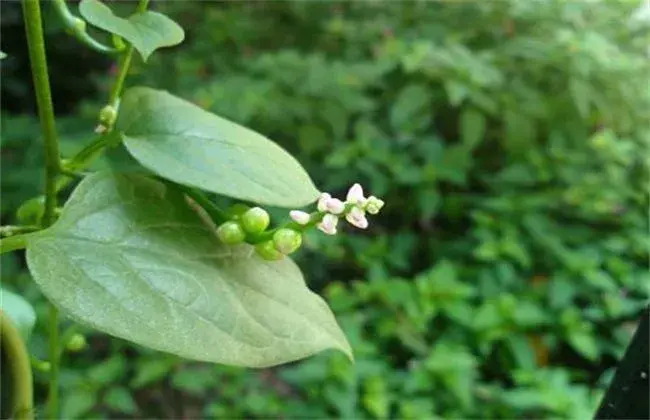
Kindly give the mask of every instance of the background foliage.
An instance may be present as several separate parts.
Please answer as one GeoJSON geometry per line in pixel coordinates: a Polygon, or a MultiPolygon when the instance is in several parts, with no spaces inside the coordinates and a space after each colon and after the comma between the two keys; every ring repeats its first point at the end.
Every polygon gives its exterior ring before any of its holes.
{"type": "MultiPolygon", "coordinates": [[[[343,355],[328,353],[278,369],[250,370],[187,362],[88,331],[89,348],[64,357],[64,417],[309,417],[320,418],[543,417],[588,418],[593,412],[630,337],[635,320],[650,295],[648,217],[650,122],[650,32],[646,21],[630,18],[638,5],[632,2],[495,1],[491,2],[316,2],[153,3],[184,26],[188,35],[182,47],[154,54],[146,65],[139,62],[129,83],[163,87],[205,108],[266,134],[296,155],[322,190],[341,194],[356,180],[388,203],[369,231],[335,236],[311,235],[298,259],[311,287],[325,295],[350,339],[358,362],[351,366],[343,355]]],[[[33,105],[18,5],[2,1],[2,49],[11,57],[2,61],[2,222],[14,224],[17,205],[40,192],[40,140],[33,105]]],[[[69,154],[89,139],[111,70],[106,60],[74,44],[50,18],[48,49],[64,152],[69,154]],[[87,95],[98,88],[97,100],[87,95]]],[[[27,275],[21,255],[2,256],[3,285],[28,297],[43,320],[43,300],[27,275]]],[[[40,324],[29,345],[35,354],[45,357],[44,325],[40,324]]],[[[119,148],[98,165],[127,164],[119,148]]]]}

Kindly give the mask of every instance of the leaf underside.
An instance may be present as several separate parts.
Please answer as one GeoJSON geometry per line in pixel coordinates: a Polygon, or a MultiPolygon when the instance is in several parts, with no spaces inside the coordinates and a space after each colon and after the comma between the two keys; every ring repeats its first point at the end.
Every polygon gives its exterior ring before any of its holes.
{"type": "Polygon", "coordinates": [[[308,289],[297,266],[288,258],[278,262],[268,262],[257,257],[248,245],[233,247],[222,245],[209,227],[190,209],[181,193],[173,187],[140,175],[97,173],[83,180],[71,196],[58,221],[48,229],[30,237],[27,246],[27,262],[34,279],[48,298],[73,319],[107,333],[145,346],[197,360],[252,367],[271,366],[299,359],[329,348],[339,349],[351,357],[351,350],[326,303],[308,289]]]}

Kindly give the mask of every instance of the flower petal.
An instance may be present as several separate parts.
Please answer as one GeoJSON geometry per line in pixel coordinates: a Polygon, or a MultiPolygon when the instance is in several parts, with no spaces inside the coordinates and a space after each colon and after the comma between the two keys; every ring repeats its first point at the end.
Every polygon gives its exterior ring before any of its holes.
{"type": "Polygon", "coordinates": [[[318,211],[323,212],[327,211],[327,204],[330,199],[331,199],[331,195],[328,193],[322,193],[318,201],[317,206],[318,211]]]}
{"type": "Polygon", "coordinates": [[[305,225],[309,223],[311,217],[309,213],[303,211],[297,210],[293,210],[289,213],[292,220],[301,225],[305,225]]]}
{"type": "Polygon", "coordinates": [[[346,201],[350,203],[359,204],[363,203],[365,200],[365,198],[363,194],[363,189],[360,184],[356,183],[349,189],[349,190],[346,197],[346,201]]]}
{"type": "Polygon", "coordinates": [[[327,201],[326,206],[328,211],[333,214],[337,215],[342,213],[345,209],[345,204],[340,200],[336,198],[332,198],[327,201]]]}
{"type": "Polygon", "coordinates": [[[347,221],[354,226],[365,230],[368,226],[368,221],[363,210],[357,207],[355,207],[350,210],[346,216],[347,221]]]}
{"type": "Polygon", "coordinates": [[[334,235],[337,231],[336,227],[338,223],[338,217],[331,214],[326,214],[321,222],[317,226],[318,229],[329,235],[334,235]]]}

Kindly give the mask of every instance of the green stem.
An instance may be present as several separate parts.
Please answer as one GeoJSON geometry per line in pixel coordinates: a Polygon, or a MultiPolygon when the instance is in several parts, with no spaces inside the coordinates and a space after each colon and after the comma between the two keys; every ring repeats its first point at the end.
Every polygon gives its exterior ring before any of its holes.
{"type": "Polygon", "coordinates": [[[11,377],[12,385],[12,394],[11,408],[12,418],[21,419],[33,419],[33,390],[31,366],[29,355],[22,339],[18,331],[4,312],[0,311],[0,343],[2,347],[2,351],[5,355],[8,366],[3,366],[11,377]]]}
{"type": "Polygon", "coordinates": [[[58,177],[56,184],[56,190],[60,191],[72,182],[78,176],[71,177],[75,172],[85,169],[97,157],[98,157],[105,148],[114,144],[118,139],[110,134],[106,134],[97,137],[90,143],[65,162],[63,170],[60,172],[66,176],[58,177]]]}
{"type": "Polygon", "coordinates": [[[4,226],[0,226],[0,236],[5,236],[9,237],[17,234],[33,232],[41,229],[41,226],[29,225],[21,225],[19,226],[8,225],[4,226]]]}
{"type": "Polygon", "coordinates": [[[201,192],[192,188],[177,184],[177,185],[183,192],[185,194],[193,200],[204,209],[217,226],[231,219],[228,214],[221,209],[215,204],[211,201],[201,192]]]}
{"type": "Polygon", "coordinates": [[[44,140],[45,162],[45,190],[46,196],[43,223],[44,227],[49,226],[54,220],[54,210],[56,206],[56,190],[55,179],[60,167],[59,156],[59,148],[55,123],[53,106],[51,96],[42,26],[40,5],[38,0],[22,0],[28,47],[38,109],[44,140]]]}
{"type": "MultiPolygon", "coordinates": [[[[39,0],[22,0],[23,12],[30,60],[36,95],[38,110],[44,139],[45,159],[45,207],[42,222],[44,228],[50,226],[55,219],[55,210],[57,203],[56,177],[60,169],[60,157],[51,95],[42,25],[41,12],[39,0]]],[[[58,358],[59,338],[57,309],[52,305],[50,309],[49,322],[49,354],[52,370],[50,375],[48,409],[50,418],[58,418],[59,409],[58,364],[58,358]]]]}
{"type": "Polygon", "coordinates": [[[82,43],[85,45],[98,52],[111,55],[120,53],[124,48],[116,48],[107,46],[96,40],[86,31],[86,22],[72,14],[67,6],[65,0],[53,0],[52,4],[57,14],[69,33],[82,43]]]}
{"type": "Polygon", "coordinates": [[[48,409],[49,417],[54,419],[59,418],[59,387],[58,380],[60,365],[60,344],[58,318],[58,309],[52,303],[49,308],[48,325],[49,338],[48,345],[48,357],[51,369],[50,374],[48,409]]]}
{"type": "MultiPolygon", "coordinates": [[[[109,104],[117,109],[117,107],[119,100],[131,63],[134,51],[134,47],[130,44],[120,58],[119,65],[119,71],[110,93],[109,104]]],[[[141,13],[145,11],[150,0],[140,0],[135,13],[141,13]]]]}
{"type": "Polygon", "coordinates": [[[30,234],[22,234],[0,239],[0,254],[2,254],[13,251],[23,249],[26,247],[26,239],[30,234]]]}

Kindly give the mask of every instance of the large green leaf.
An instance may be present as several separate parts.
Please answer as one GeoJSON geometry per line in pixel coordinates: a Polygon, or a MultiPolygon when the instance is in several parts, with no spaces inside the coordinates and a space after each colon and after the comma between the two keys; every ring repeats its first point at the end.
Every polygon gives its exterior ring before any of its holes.
{"type": "Polygon", "coordinates": [[[7,314],[20,333],[24,340],[27,340],[31,334],[36,321],[36,315],[32,305],[20,296],[0,287],[0,307],[3,312],[7,314]]]}
{"type": "Polygon", "coordinates": [[[257,257],[248,245],[235,247],[225,246],[216,239],[213,227],[205,225],[189,207],[177,189],[141,175],[117,175],[110,173],[96,173],[83,181],[72,194],[59,219],[52,227],[29,237],[27,247],[27,262],[34,279],[48,298],[73,319],[110,334],[146,346],[192,359],[252,367],[270,366],[302,358],[328,348],[336,348],[351,356],[351,350],[326,303],[308,289],[299,270],[290,259],[270,263],[257,257]]]}
{"type": "Polygon", "coordinates": [[[145,61],[158,48],[176,45],[182,42],[184,38],[184,31],[179,25],[165,15],[151,11],[136,13],[125,19],[113,14],[110,8],[97,0],[82,0],[79,7],[80,14],[91,24],[99,28],[122,37],[131,43],[140,53],[145,61]]]}
{"type": "Polygon", "coordinates": [[[306,172],[295,159],[280,147],[260,134],[203,110],[192,104],[163,91],[139,87],[130,89],[123,95],[116,127],[122,134],[126,148],[141,164],[161,176],[176,182],[220,194],[263,204],[287,207],[301,207],[314,201],[319,193],[306,172]]]}

